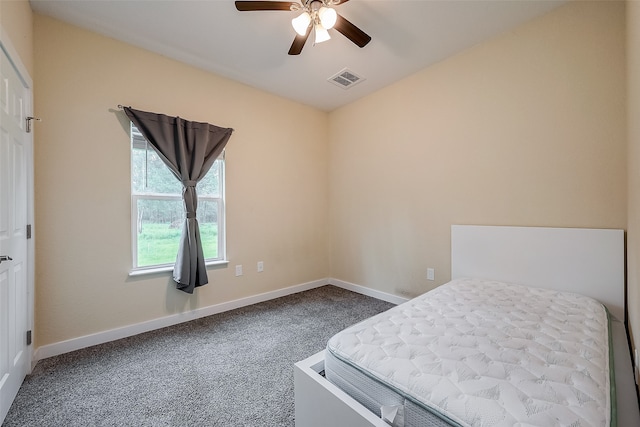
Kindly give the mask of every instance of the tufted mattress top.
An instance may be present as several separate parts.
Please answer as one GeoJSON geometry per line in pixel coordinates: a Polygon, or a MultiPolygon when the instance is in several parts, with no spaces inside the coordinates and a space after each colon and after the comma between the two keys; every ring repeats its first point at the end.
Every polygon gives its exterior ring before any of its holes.
{"type": "Polygon", "coordinates": [[[405,399],[455,426],[615,426],[613,374],[610,352],[609,319],[605,307],[595,300],[580,295],[479,279],[461,279],[452,281],[416,298],[346,329],[330,339],[326,348],[333,358],[393,390],[405,399]]]}

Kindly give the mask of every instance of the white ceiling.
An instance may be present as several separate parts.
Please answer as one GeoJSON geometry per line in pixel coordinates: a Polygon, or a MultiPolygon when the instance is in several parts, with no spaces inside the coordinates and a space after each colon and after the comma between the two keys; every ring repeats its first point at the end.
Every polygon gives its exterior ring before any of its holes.
{"type": "Polygon", "coordinates": [[[314,46],[312,35],[299,56],[287,55],[295,34],[290,21],[298,13],[287,11],[238,12],[232,0],[30,0],[35,11],[163,55],[289,99],[327,111],[340,107],[375,91],[445,58],[506,31],[564,4],[566,0],[354,0],[336,7],[337,12],[371,36],[373,41],[361,49],[335,30],[330,30],[332,40],[314,46]],[[345,67],[367,80],[346,90],[326,81],[345,67]]]}

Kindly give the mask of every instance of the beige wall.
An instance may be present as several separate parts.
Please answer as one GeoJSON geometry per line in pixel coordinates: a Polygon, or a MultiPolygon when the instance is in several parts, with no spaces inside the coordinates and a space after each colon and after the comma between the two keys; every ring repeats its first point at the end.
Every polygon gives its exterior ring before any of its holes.
{"type": "Polygon", "coordinates": [[[327,114],[190,67],[168,59],[43,16],[35,15],[35,113],[44,120],[39,124],[35,142],[37,269],[37,346],[44,345],[286,287],[324,278],[328,271],[327,238],[327,114]],[[130,148],[127,119],[116,109],[118,103],[236,129],[227,147],[227,231],[229,268],[209,269],[210,284],[199,289],[191,296],[175,290],[169,274],[132,279],[127,276],[131,266],[130,208],[130,148]],[[245,275],[234,278],[235,264],[243,264],[245,275]],[[265,272],[256,273],[256,261],[264,261],[265,272]]]}
{"type": "Polygon", "coordinates": [[[33,15],[28,0],[0,0],[0,24],[2,28],[8,35],[14,48],[20,57],[21,62],[25,67],[32,78],[34,70],[33,41],[33,15]]]}
{"type": "Polygon", "coordinates": [[[627,70],[628,88],[628,184],[628,207],[627,264],[628,302],[630,330],[635,348],[640,347],[640,118],[640,1],[628,1],[627,6],[627,44],[628,66],[627,70]]]}
{"type": "Polygon", "coordinates": [[[576,2],[565,6],[496,39],[477,46],[414,75],[357,102],[330,113],[330,257],[332,277],[395,294],[417,295],[450,279],[450,224],[471,224],[609,228],[627,228],[627,198],[625,71],[625,22],[624,3],[576,2]],[[426,268],[435,267],[436,281],[426,281],[426,268]]]}

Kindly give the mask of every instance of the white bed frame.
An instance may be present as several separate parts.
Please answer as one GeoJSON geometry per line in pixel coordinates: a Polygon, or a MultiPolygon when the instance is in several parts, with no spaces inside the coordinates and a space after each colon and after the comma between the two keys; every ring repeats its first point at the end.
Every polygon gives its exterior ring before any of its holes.
{"type": "MultiPolygon", "coordinates": [[[[624,230],[561,228],[478,226],[453,225],[451,229],[452,278],[473,277],[498,280],[579,293],[592,297],[605,304],[610,312],[618,321],[612,322],[614,339],[616,346],[615,358],[618,418],[618,427],[640,426],[640,416],[625,328],[623,322],[625,317],[624,282],[624,230]]],[[[294,368],[295,398],[295,427],[319,427],[334,426],[357,427],[389,427],[385,422],[319,374],[324,368],[324,350],[296,364],[294,368]]]]}
{"type": "Polygon", "coordinates": [[[612,315],[619,320],[624,321],[625,296],[624,291],[624,230],[563,228],[474,226],[452,225],[451,230],[451,279],[470,277],[489,279],[582,294],[593,298],[604,304],[612,315]]]}

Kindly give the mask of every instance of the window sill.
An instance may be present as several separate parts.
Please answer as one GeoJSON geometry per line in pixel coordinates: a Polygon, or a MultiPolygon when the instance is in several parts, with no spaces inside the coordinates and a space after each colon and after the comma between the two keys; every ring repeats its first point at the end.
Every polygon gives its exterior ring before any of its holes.
{"type": "MultiPolygon", "coordinates": [[[[132,269],[129,273],[129,277],[136,277],[140,276],[156,274],[169,272],[173,272],[174,266],[164,266],[160,267],[142,268],[132,269]]],[[[222,260],[218,261],[205,262],[205,267],[226,268],[229,262],[228,260],[222,260]]]]}

